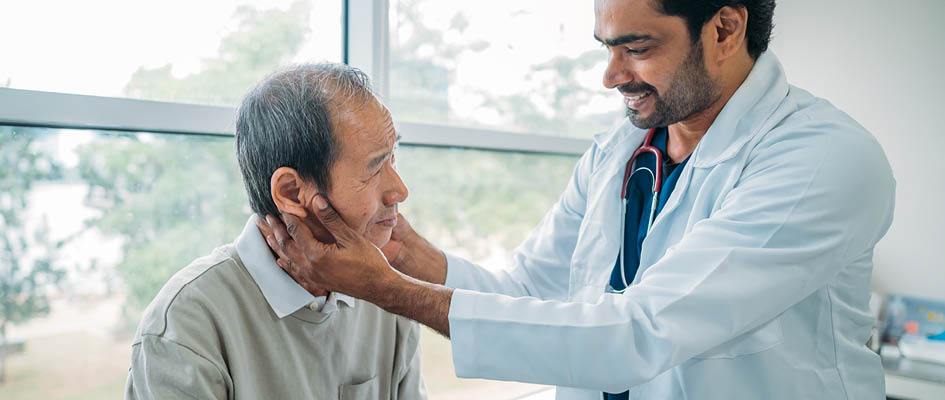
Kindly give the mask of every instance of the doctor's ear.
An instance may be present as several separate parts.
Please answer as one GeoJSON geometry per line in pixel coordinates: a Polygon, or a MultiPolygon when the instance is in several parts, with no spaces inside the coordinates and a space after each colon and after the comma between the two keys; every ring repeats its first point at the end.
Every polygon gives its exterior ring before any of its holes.
{"type": "Polygon", "coordinates": [[[291,214],[301,219],[306,219],[308,212],[306,205],[308,202],[308,192],[313,191],[315,188],[308,188],[306,183],[295,169],[287,167],[281,167],[272,173],[270,187],[272,199],[277,208],[283,213],[291,214]]]}
{"type": "Polygon", "coordinates": [[[747,35],[748,13],[747,8],[726,6],[721,8],[717,13],[714,18],[709,21],[708,27],[712,29],[711,35],[717,49],[716,53],[720,61],[723,59],[733,56],[740,48],[745,47],[747,52],[747,35]]]}

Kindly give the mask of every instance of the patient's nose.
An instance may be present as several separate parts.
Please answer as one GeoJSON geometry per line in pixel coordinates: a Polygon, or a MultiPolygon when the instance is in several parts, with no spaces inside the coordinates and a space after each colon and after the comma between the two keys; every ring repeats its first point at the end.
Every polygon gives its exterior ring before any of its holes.
{"type": "Polygon", "coordinates": [[[399,174],[392,166],[385,167],[389,170],[389,179],[388,177],[389,187],[385,192],[383,201],[384,201],[385,206],[391,206],[405,201],[409,194],[409,191],[407,187],[399,174]]]}

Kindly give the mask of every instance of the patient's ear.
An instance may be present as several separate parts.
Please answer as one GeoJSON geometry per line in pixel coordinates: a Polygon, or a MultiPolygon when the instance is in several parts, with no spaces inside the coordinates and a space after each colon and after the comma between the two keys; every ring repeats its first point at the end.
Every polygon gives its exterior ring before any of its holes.
{"type": "Polygon", "coordinates": [[[272,199],[278,209],[283,213],[291,214],[303,220],[307,217],[308,211],[306,207],[308,203],[306,197],[305,183],[295,169],[287,167],[280,167],[271,175],[271,191],[272,199]]]}
{"type": "Polygon", "coordinates": [[[313,200],[318,191],[316,186],[303,180],[296,170],[288,167],[281,167],[272,174],[271,181],[271,192],[273,201],[280,212],[294,215],[305,222],[315,238],[324,243],[334,243],[335,239],[316,218],[307,218],[313,200]]]}

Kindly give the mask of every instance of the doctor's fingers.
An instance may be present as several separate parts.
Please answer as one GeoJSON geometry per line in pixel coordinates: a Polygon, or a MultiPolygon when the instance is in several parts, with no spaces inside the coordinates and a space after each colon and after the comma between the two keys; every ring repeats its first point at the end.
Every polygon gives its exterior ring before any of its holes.
{"type": "Polygon", "coordinates": [[[319,295],[329,290],[326,286],[320,285],[316,280],[317,278],[310,275],[316,270],[309,268],[302,268],[288,260],[284,259],[277,260],[277,265],[287,273],[300,286],[308,292],[314,295],[319,295]]]}
{"type": "Polygon", "coordinates": [[[357,232],[347,225],[340,215],[323,195],[315,195],[312,200],[315,210],[316,217],[335,239],[340,247],[348,247],[358,242],[361,237],[357,232]]]}
{"type": "Polygon", "coordinates": [[[288,229],[276,218],[271,216],[267,216],[266,222],[257,219],[257,225],[265,238],[267,244],[277,256],[276,264],[288,274],[301,286],[307,291],[313,294],[318,293],[326,289],[317,283],[310,275],[316,271],[311,268],[305,268],[308,261],[288,234],[288,229]],[[282,232],[283,240],[281,244],[277,242],[275,232],[282,232]],[[293,257],[299,260],[299,262],[293,262],[293,257]],[[287,254],[290,250],[294,256],[287,254]],[[275,225],[274,229],[270,224],[275,225]]]}
{"type": "Polygon", "coordinates": [[[288,259],[288,257],[283,249],[276,241],[273,235],[266,235],[265,238],[267,244],[273,251],[276,255],[278,259],[288,259]]]}
{"type": "Polygon", "coordinates": [[[281,218],[267,214],[266,218],[266,222],[269,227],[269,231],[277,244],[277,248],[284,253],[286,244],[291,238],[281,218]]]}
{"type": "Polygon", "coordinates": [[[276,238],[275,234],[269,222],[270,220],[275,218],[267,215],[266,220],[257,219],[256,224],[270,249],[276,254],[278,258],[287,258],[282,246],[276,238]]]}
{"type": "Polygon", "coordinates": [[[326,244],[315,239],[311,231],[303,221],[294,215],[288,214],[283,214],[282,218],[286,226],[286,230],[290,237],[284,241],[283,249],[289,260],[301,266],[313,265],[317,264],[330,252],[335,248],[335,244],[326,244]]]}
{"type": "Polygon", "coordinates": [[[397,217],[397,223],[393,229],[392,232],[402,238],[410,234],[415,232],[412,227],[408,220],[404,217],[402,213],[398,212],[397,217]]]}
{"type": "MultiPolygon", "coordinates": [[[[307,275],[313,272],[312,268],[308,268],[310,262],[308,258],[300,248],[290,239],[277,253],[278,257],[276,264],[291,276],[299,283],[303,282],[303,278],[307,279],[307,275]]],[[[272,243],[268,243],[272,247],[272,243]]]]}
{"type": "Polygon", "coordinates": [[[313,294],[323,290],[327,290],[327,288],[317,283],[317,277],[312,276],[313,273],[318,272],[312,268],[306,268],[294,263],[288,259],[280,259],[276,261],[277,265],[293,278],[294,282],[295,281],[307,291],[313,294]]]}

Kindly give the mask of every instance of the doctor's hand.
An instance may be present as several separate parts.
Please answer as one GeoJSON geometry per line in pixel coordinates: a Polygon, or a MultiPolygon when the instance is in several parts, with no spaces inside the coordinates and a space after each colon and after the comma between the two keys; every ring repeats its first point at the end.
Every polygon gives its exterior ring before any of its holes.
{"type": "Polygon", "coordinates": [[[446,276],[446,258],[443,252],[417,233],[402,214],[398,214],[397,224],[393,229],[390,241],[380,248],[391,265],[401,272],[419,280],[444,285],[446,276]]]}
{"type": "MultiPolygon", "coordinates": [[[[334,243],[319,242],[300,218],[287,214],[283,215],[284,224],[277,218],[267,215],[268,224],[258,223],[269,245],[278,256],[277,264],[293,277],[298,283],[309,291],[316,290],[340,292],[372,303],[389,312],[404,316],[428,326],[448,337],[450,333],[448,317],[453,291],[449,288],[402,274],[390,266],[382,251],[346,224],[326,199],[317,195],[313,199],[316,218],[334,238],[334,243]]],[[[405,224],[406,228],[398,233],[399,249],[387,248],[390,254],[400,258],[402,251],[406,264],[436,258],[442,262],[442,270],[445,277],[445,255],[423,239],[405,224]]]]}
{"type": "Polygon", "coordinates": [[[282,221],[272,216],[265,217],[269,229],[260,226],[268,244],[278,256],[277,264],[304,288],[309,291],[317,290],[339,292],[370,301],[396,281],[400,274],[390,267],[383,253],[362,235],[348,226],[333,207],[322,196],[315,196],[313,200],[317,218],[334,239],[332,244],[316,239],[303,221],[291,214],[282,214],[282,221]]]}

